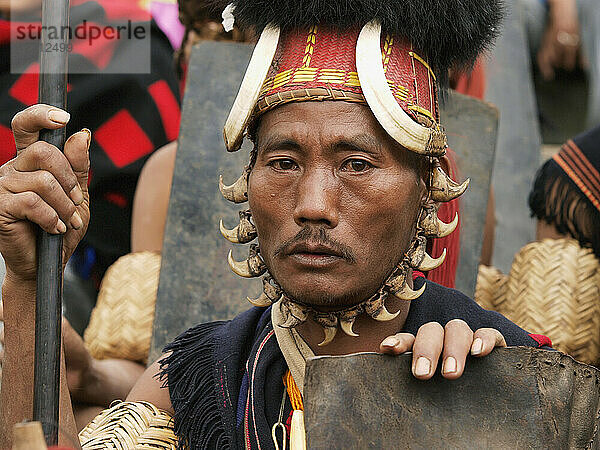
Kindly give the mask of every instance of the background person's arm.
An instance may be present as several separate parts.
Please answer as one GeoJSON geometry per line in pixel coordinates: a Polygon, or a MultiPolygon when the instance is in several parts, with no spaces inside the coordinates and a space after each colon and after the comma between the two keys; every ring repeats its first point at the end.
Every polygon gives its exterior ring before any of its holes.
{"type": "MultiPolygon", "coordinates": [[[[71,136],[65,144],[64,154],[52,145],[38,141],[40,129],[58,129],[64,127],[71,117],[67,113],[46,105],[35,105],[17,114],[13,120],[12,126],[17,148],[17,157],[0,167],[0,249],[6,264],[6,275],[3,287],[3,310],[5,325],[5,354],[4,358],[0,423],[0,448],[10,448],[14,424],[33,417],[33,370],[35,331],[36,273],[36,229],[38,225],[49,233],[63,234],[63,264],[67,261],[85,233],[89,219],[89,196],[87,190],[89,162],[88,152],[91,136],[87,129],[71,136]]],[[[59,442],[65,445],[78,446],[76,430],[68,388],[63,354],[61,376],[59,442]]]]}

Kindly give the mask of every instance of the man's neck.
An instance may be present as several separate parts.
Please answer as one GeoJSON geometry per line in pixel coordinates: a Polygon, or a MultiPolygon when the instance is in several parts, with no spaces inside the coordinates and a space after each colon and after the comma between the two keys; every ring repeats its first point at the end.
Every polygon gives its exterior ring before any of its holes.
{"type": "Polygon", "coordinates": [[[342,355],[361,352],[378,352],[382,341],[388,336],[396,334],[402,330],[408,314],[410,303],[391,297],[386,302],[386,307],[391,313],[400,312],[395,319],[385,322],[376,321],[366,314],[362,314],[357,318],[353,328],[358,337],[348,336],[340,329],[331,343],[321,347],[317,344],[323,341],[324,337],[323,327],[311,319],[296,328],[297,330],[316,355],[342,355]]]}

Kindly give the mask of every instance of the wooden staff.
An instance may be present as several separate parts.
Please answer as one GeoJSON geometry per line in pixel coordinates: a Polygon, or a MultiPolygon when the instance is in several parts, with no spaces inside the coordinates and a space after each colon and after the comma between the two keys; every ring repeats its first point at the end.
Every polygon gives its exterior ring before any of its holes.
{"type": "MultiPolygon", "coordinates": [[[[37,284],[35,340],[34,387],[34,420],[41,422],[47,444],[55,446],[58,442],[61,333],[62,285],[62,235],[52,235],[39,229],[37,241],[37,284]]],[[[42,32],[39,92],[40,103],[51,105],[62,109],[66,108],[67,71],[69,36],[69,0],[43,0],[42,13],[42,32]],[[55,40],[56,34],[61,38],[55,40]]],[[[42,130],[39,138],[63,150],[66,138],[66,129],[42,130]]]]}

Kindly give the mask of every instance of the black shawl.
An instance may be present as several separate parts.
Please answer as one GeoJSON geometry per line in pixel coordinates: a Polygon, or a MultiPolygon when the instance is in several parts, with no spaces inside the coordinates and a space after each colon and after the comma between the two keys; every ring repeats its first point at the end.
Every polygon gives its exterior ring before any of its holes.
{"type": "MultiPolygon", "coordinates": [[[[270,308],[252,308],[230,321],[202,324],[188,330],[164,349],[173,353],[163,360],[161,375],[168,385],[175,414],[174,425],[181,444],[190,449],[216,449],[233,448],[274,449],[270,430],[278,418],[284,387],[282,378],[288,367],[277,344],[270,317],[270,308]]],[[[498,313],[484,310],[460,292],[417,277],[414,288],[419,289],[425,281],[428,285],[423,295],[412,302],[403,331],[415,334],[420,326],[435,320],[443,326],[455,317],[465,320],[473,330],[485,327],[496,328],[503,334],[509,346],[523,346],[540,347],[542,339],[529,334],[498,313]]],[[[283,422],[288,422],[292,407],[287,399],[283,422]]]]}

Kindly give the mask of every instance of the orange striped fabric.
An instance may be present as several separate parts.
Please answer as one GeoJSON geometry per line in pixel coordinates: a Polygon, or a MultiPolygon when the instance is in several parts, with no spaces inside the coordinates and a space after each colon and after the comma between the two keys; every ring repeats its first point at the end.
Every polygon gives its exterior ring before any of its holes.
{"type": "Polygon", "coordinates": [[[591,202],[600,212],[600,175],[597,170],[591,163],[574,141],[568,140],[562,147],[559,153],[553,156],[554,161],[558,164],[591,202]]]}

